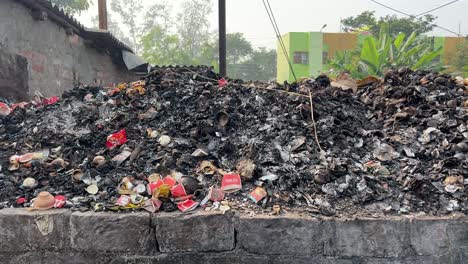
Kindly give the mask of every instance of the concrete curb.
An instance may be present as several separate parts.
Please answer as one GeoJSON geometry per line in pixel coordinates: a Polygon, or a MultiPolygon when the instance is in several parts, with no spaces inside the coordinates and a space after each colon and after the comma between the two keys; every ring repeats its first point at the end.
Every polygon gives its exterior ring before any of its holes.
{"type": "Polygon", "coordinates": [[[150,214],[145,212],[131,213],[115,213],[71,212],[67,210],[34,211],[30,212],[24,209],[2,209],[0,213],[0,256],[3,263],[175,263],[382,263],[466,263],[468,259],[468,217],[417,217],[359,218],[354,219],[301,217],[293,215],[275,217],[265,216],[249,217],[228,212],[223,215],[219,213],[198,211],[190,214],[174,213],[164,213],[150,214]]]}

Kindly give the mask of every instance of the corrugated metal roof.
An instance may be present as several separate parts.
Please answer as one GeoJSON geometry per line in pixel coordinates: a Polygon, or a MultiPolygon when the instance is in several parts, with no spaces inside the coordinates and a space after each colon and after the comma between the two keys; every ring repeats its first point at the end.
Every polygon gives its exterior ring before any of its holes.
{"type": "Polygon", "coordinates": [[[126,50],[131,52],[134,53],[133,50],[124,43],[120,41],[108,31],[107,30],[91,29],[85,29],[85,38],[92,40],[96,43],[95,44],[100,46],[105,47],[122,50],[126,50]]]}

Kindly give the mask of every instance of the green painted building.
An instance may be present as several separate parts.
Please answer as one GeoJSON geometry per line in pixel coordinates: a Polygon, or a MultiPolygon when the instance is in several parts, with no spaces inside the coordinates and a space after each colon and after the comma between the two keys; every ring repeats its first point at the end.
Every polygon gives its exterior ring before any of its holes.
{"type": "MultiPolygon", "coordinates": [[[[357,46],[360,41],[368,35],[364,33],[333,33],[311,32],[289,32],[282,36],[283,43],[290,58],[291,64],[297,79],[317,76],[326,70],[325,66],[328,59],[333,58],[336,51],[352,50],[357,46]]],[[[449,65],[457,49],[457,45],[464,41],[464,38],[454,37],[432,37],[434,48],[442,47],[444,51],[440,59],[444,65],[449,65]]],[[[277,53],[277,82],[282,83],[286,81],[291,83],[295,81],[294,76],[289,67],[287,59],[280,44],[278,42],[277,53]]]]}

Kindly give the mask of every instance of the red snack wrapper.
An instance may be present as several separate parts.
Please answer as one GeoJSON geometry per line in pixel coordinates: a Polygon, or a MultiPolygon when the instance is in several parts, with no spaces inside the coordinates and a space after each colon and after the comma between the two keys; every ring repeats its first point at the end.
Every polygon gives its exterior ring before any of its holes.
{"type": "Polygon", "coordinates": [[[26,198],[24,197],[19,197],[18,199],[17,197],[16,203],[19,204],[24,204],[26,202],[26,198]]]}
{"type": "Polygon", "coordinates": [[[122,206],[126,206],[130,204],[131,201],[129,196],[125,195],[121,195],[116,202],[116,205],[122,206]]]}
{"type": "Polygon", "coordinates": [[[257,187],[250,193],[248,197],[256,203],[257,203],[265,197],[266,197],[267,193],[264,188],[258,187],[257,187]]]}
{"type": "Polygon", "coordinates": [[[176,198],[179,197],[187,196],[186,190],[182,184],[177,184],[171,188],[171,193],[172,197],[176,198]]]}
{"type": "Polygon", "coordinates": [[[24,108],[30,103],[28,102],[19,102],[21,103],[16,103],[11,105],[11,110],[13,110],[17,108],[24,108]]]}
{"type": "Polygon", "coordinates": [[[5,116],[9,115],[12,111],[12,110],[7,104],[0,102],[0,114],[1,116],[5,116]]]}
{"type": "Polygon", "coordinates": [[[55,199],[54,207],[57,208],[61,208],[65,205],[66,201],[66,197],[62,195],[58,195],[54,197],[55,199]]]}
{"type": "Polygon", "coordinates": [[[144,203],[143,208],[144,209],[152,213],[158,212],[160,208],[162,204],[162,203],[159,199],[153,198],[148,200],[144,203]]]}
{"type": "Polygon", "coordinates": [[[113,148],[117,146],[122,145],[126,143],[128,139],[127,138],[126,130],[124,129],[123,129],[118,132],[110,135],[107,137],[106,146],[109,149],[113,148]]]}
{"type": "Polygon", "coordinates": [[[242,188],[242,184],[241,179],[239,174],[225,174],[223,177],[221,187],[221,189],[225,192],[229,193],[238,191],[242,188]]]}
{"type": "Polygon", "coordinates": [[[209,199],[214,202],[222,201],[224,198],[224,193],[221,189],[217,188],[212,188],[214,189],[211,189],[209,194],[210,196],[210,198],[209,199]]]}
{"type": "Polygon", "coordinates": [[[42,101],[42,105],[45,106],[54,104],[59,101],[59,97],[55,96],[51,96],[53,97],[43,99],[42,101]]]}
{"type": "Polygon", "coordinates": [[[190,199],[187,200],[177,205],[178,209],[182,212],[186,212],[194,210],[198,205],[199,203],[196,202],[190,199]]]}
{"type": "Polygon", "coordinates": [[[223,88],[223,87],[227,86],[228,82],[228,81],[223,78],[222,78],[219,80],[218,81],[219,88],[223,88]]]}
{"type": "Polygon", "coordinates": [[[152,195],[154,191],[155,190],[160,187],[160,186],[164,184],[165,183],[161,180],[157,180],[157,181],[149,183],[147,186],[147,191],[149,195],[152,195]]]}
{"type": "Polygon", "coordinates": [[[170,176],[167,176],[162,180],[164,184],[167,184],[170,188],[174,187],[177,182],[175,179],[170,176]]]}

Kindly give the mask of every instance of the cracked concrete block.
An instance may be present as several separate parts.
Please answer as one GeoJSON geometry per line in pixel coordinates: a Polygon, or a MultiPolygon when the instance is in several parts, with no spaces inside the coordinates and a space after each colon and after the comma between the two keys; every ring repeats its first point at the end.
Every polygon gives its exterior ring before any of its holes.
{"type": "Polygon", "coordinates": [[[397,259],[389,258],[368,258],[370,257],[362,258],[355,258],[353,263],[366,264],[454,264],[465,263],[459,261],[451,256],[441,256],[437,257],[427,256],[411,256],[413,257],[401,258],[395,258],[397,259]]]}
{"type": "Polygon", "coordinates": [[[218,212],[210,212],[210,213],[198,211],[191,214],[173,213],[161,213],[153,214],[153,223],[155,226],[156,237],[161,252],[172,252],[195,251],[201,252],[214,251],[226,251],[233,250],[235,246],[234,217],[231,213],[222,214],[218,212]]]}
{"type": "Polygon", "coordinates": [[[449,236],[450,242],[450,255],[456,256],[460,259],[460,263],[468,263],[468,218],[464,218],[456,219],[457,220],[450,221],[447,228],[449,236]]]}
{"type": "Polygon", "coordinates": [[[42,264],[65,264],[63,263],[72,264],[90,264],[95,263],[96,257],[88,254],[82,253],[58,252],[29,252],[22,254],[17,254],[10,257],[7,263],[12,264],[23,264],[27,263],[42,264]]]}
{"type": "Polygon", "coordinates": [[[177,253],[172,253],[168,254],[164,253],[157,256],[130,256],[126,257],[126,264],[157,264],[161,263],[182,264],[190,263],[193,264],[246,264],[250,263],[261,264],[268,264],[273,263],[269,261],[267,256],[250,255],[240,252],[232,253],[234,252],[201,253],[179,252],[177,253]]]}
{"type": "Polygon", "coordinates": [[[127,252],[138,253],[152,253],[157,252],[157,246],[153,230],[150,224],[150,214],[144,212],[120,214],[116,213],[75,212],[70,216],[71,230],[71,234],[72,248],[79,251],[100,252],[118,252],[123,253],[127,252]]]}
{"type": "MultiPolygon", "coordinates": [[[[356,262],[351,259],[332,258],[328,257],[318,256],[300,256],[294,255],[296,256],[269,256],[269,263],[280,264],[288,264],[292,263],[297,264],[312,264],[310,263],[317,264],[355,264],[356,262]]],[[[361,262],[357,263],[361,264],[361,262]]]]}
{"type": "Polygon", "coordinates": [[[404,256],[412,253],[409,247],[409,234],[407,226],[407,222],[403,219],[396,220],[374,219],[357,219],[348,221],[344,220],[329,221],[326,225],[330,225],[329,230],[330,233],[326,234],[327,238],[324,249],[326,256],[345,257],[372,257],[383,258],[404,256]]]}
{"type": "Polygon", "coordinates": [[[17,209],[9,208],[0,210],[0,252],[16,252],[38,250],[61,250],[69,247],[70,243],[69,218],[71,213],[66,210],[29,211],[25,209],[17,209]]]}
{"type": "Polygon", "coordinates": [[[322,222],[316,219],[307,219],[291,217],[240,217],[237,239],[240,248],[250,253],[272,255],[317,255],[322,253],[323,249],[323,232],[325,232],[322,222]]]}
{"type": "Polygon", "coordinates": [[[411,246],[415,251],[415,255],[426,256],[440,256],[447,255],[450,249],[450,239],[448,231],[448,226],[451,225],[452,221],[447,219],[443,221],[439,219],[411,219],[410,224],[410,238],[411,246]]]}

